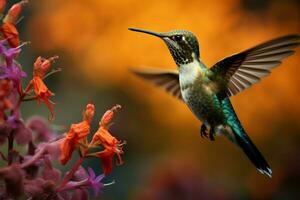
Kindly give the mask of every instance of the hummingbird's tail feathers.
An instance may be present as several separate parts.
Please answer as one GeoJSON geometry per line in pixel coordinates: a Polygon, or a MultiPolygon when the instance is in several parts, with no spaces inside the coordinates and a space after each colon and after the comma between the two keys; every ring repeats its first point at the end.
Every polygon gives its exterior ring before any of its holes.
{"type": "Polygon", "coordinates": [[[245,153],[253,164],[255,165],[259,172],[266,175],[271,178],[272,176],[272,171],[269,165],[263,156],[248,136],[241,124],[233,108],[229,99],[230,98],[225,98],[222,102],[222,107],[227,120],[227,124],[231,127],[233,136],[233,140],[245,153]]]}
{"type": "Polygon", "coordinates": [[[245,134],[247,133],[237,134],[233,129],[233,133],[235,137],[237,143],[242,149],[251,161],[256,167],[259,172],[266,175],[271,178],[272,176],[272,171],[269,165],[263,156],[257,148],[253,143],[250,138],[245,134]]]}

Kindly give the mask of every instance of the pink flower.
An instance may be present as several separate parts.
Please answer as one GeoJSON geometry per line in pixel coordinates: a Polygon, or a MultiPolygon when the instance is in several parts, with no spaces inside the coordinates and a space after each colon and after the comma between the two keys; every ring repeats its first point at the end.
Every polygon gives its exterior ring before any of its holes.
{"type": "Polygon", "coordinates": [[[104,174],[102,174],[98,176],[96,176],[94,170],[93,172],[92,168],[88,168],[88,178],[85,179],[80,181],[69,181],[64,187],[60,189],[60,192],[66,191],[70,191],[78,189],[83,189],[92,188],[94,192],[94,194],[96,197],[104,186],[103,182],[102,184],[101,182],[104,177],[104,174]]]}
{"type": "Polygon", "coordinates": [[[50,126],[48,121],[42,117],[38,116],[34,116],[27,119],[26,123],[27,127],[35,133],[34,141],[39,142],[47,142],[54,139],[56,136],[56,134],[50,130],[50,126]]]}
{"type": "Polygon", "coordinates": [[[81,166],[79,168],[74,174],[71,180],[72,181],[81,181],[87,178],[88,178],[88,174],[85,169],[81,166]]]}
{"type": "Polygon", "coordinates": [[[25,125],[22,120],[17,118],[17,117],[13,115],[9,117],[6,123],[7,123],[12,130],[14,134],[14,136],[18,144],[23,145],[28,144],[31,140],[32,142],[32,136],[31,132],[25,125]]]}
{"type": "Polygon", "coordinates": [[[55,182],[53,183],[57,183],[60,180],[61,176],[61,172],[57,169],[52,166],[51,160],[47,157],[45,155],[44,160],[44,168],[42,172],[42,176],[44,180],[49,180],[55,182]]]}
{"type": "Polygon", "coordinates": [[[102,174],[98,176],[96,176],[96,175],[92,168],[89,167],[88,170],[89,176],[88,181],[88,185],[93,189],[95,197],[96,195],[97,197],[99,193],[104,186],[103,182],[102,184],[101,182],[104,177],[104,174],[102,174]]]}
{"type": "Polygon", "coordinates": [[[63,141],[63,139],[62,138],[54,141],[43,143],[39,144],[38,148],[36,150],[36,155],[39,151],[43,151],[43,154],[47,154],[49,155],[51,160],[58,160],[61,155],[61,151],[60,147],[63,141]]]}
{"type": "Polygon", "coordinates": [[[6,48],[4,44],[5,44],[6,41],[4,40],[1,41],[0,42],[0,54],[3,55],[3,56],[5,60],[5,64],[0,66],[0,78],[3,79],[8,79],[12,80],[14,84],[14,88],[20,93],[21,89],[21,78],[25,77],[27,76],[25,72],[14,62],[14,58],[21,52],[21,48],[20,47],[12,48],[6,48]]]}

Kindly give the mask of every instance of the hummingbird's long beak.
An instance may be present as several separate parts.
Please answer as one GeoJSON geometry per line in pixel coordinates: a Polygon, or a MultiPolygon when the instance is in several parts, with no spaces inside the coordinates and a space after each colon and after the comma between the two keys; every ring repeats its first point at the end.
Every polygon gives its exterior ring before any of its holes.
{"type": "Polygon", "coordinates": [[[141,29],[133,28],[127,28],[132,31],[144,33],[155,36],[161,38],[165,37],[166,36],[162,33],[155,32],[141,29]]]}

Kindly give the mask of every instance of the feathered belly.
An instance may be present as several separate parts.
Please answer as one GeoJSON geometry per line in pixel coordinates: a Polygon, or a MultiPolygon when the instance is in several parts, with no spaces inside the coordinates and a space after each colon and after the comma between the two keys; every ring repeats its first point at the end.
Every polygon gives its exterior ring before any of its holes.
{"type": "Polygon", "coordinates": [[[213,126],[223,124],[224,121],[224,117],[223,112],[221,108],[218,104],[218,99],[216,99],[215,95],[211,94],[209,94],[204,88],[196,87],[198,88],[191,87],[190,88],[182,89],[181,91],[183,99],[190,109],[196,116],[198,119],[205,123],[213,126]]]}

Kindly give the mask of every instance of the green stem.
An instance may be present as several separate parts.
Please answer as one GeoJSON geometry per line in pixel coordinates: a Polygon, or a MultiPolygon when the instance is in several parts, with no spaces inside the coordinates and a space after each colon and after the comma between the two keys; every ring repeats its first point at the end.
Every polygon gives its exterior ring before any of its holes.
{"type": "Polygon", "coordinates": [[[30,101],[38,99],[37,98],[37,96],[30,96],[32,97],[23,98],[22,100],[23,102],[26,101],[30,101]]]}
{"type": "Polygon", "coordinates": [[[63,71],[60,69],[62,68],[58,68],[58,69],[53,70],[44,76],[43,79],[45,79],[49,77],[50,76],[55,73],[63,71]]]}

